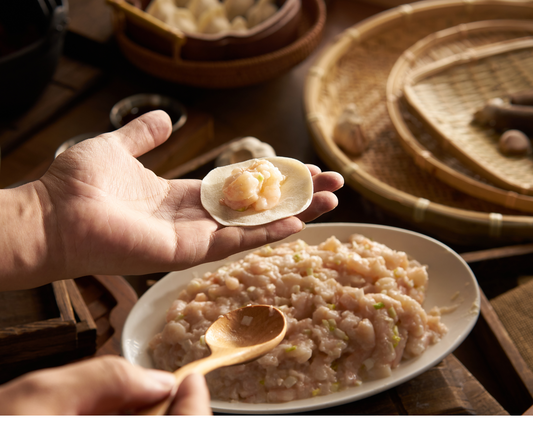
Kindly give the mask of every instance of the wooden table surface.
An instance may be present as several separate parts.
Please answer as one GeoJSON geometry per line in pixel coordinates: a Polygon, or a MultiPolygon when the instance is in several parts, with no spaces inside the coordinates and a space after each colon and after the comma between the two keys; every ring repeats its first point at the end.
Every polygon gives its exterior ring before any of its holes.
{"type": "MultiPolygon", "coordinates": [[[[25,115],[12,122],[0,123],[0,146],[4,146],[1,160],[0,189],[37,178],[45,172],[60,144],[78,135],[110,131],[109,111],[116,102],[129,95],[144,92],[165,93],[181,101],[189,110],[193,118],[185,136],[177,135],[171,145],[181,147],[179,138],[199,140],[195,148],[184,148],[172,153],[172,163],[162,164],[161,159],[168,151],[145,159],[147,167],[153,165],[160,174],[232,139],[245,136],[253,136],[272,145],[279,155],[291,157],[326,168],[314,150],[307,130],[302,102],[304,81],[307,73],[320,51],[347,27],[383,11],[385,7],[354,0],[326,0],[328,17],[321,44],[308,58],[281,77],[257,86],[235,89],[211,90],[166,83],[146,75],[127,62],[113,42],[110,13],[104,0],[70,0],[70,24],[62,59],[56,75],[37,105],[25,115]]],[[[361,402],[326,410],[322,414],[405,413],[430,414],[434,413],[517,414],[525,411],[532,398],[526,393],[521,404],[513,404],[490,374],[490,367],[484,367],[477,357],[484,350],[470,337],[457,351],[427,373],[393,390],[361,402]],[[475,377],[469,369],[476,369],[475,377]]],[[[402,222],[368,202],[347,185],[338,192],[340,203],[336,210],[321,217],[319,222],[355,222],[384,224],[417,230],[413,224],[402,222]]],[[[126,277],[139,295],[145,290],[147,280],[158,277],[126,277]]],[[[484,247],[453,247],[459,252],[470,252],[484,247]]]]}

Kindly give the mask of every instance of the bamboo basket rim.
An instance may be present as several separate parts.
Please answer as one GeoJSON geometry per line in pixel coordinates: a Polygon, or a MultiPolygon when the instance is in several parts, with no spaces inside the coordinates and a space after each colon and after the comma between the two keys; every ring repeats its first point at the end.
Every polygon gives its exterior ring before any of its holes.
{"type": "MultiPolygon", "coordinates": [[[[479,173],[503,188],[523,194],[533,195],[533,185],[519,185],[509,180],[496,169],[487,168],[473,156],[464,150],[460,143],[455,141],[439,128],[435,124],[417,101],[414,91],[414,86],[426,78],[459,65],[468,64],[480,60],[520,50],[533,49],[533,37],[525,37],[518,39],[512,39],[476,48],[470,48],[466,52],[449,56],[414,70],[410,76],[404,81],[403,88],[404,96],[408,103],[424,121],[427,125],[431,127],[446,147],[467,164],[479,173]]],[[[533,198],[528,198],[529,202],[533,202],[533,198]]],[[[463,183],[468,184],[466,178],[463,183]]]]}
{"type": "Polygon", "coordinates": [[[470,231],[472,236],[482,239],[486,237],[492,241],[500,239],[533,239],[533,217],[518,215],[506,215],[495,212],[489,213],[475,211],[449,206],[425,199],[394,188],[371,175],[354,163],[336,144],[323,126],[323,118],[317,108],[324,77],[337,66],[340,59],[347,53],[354,42],[360,43],[370,39],[385,30],[418,14],[427,15],[442,15],[444,8],[450,15],[465,9],[470,10],[477,7],[509,7],[522,8],[528,12],[533,11],[533,2],[528,0],[474,0],[470,1],[456,0],[423,0],[390,9],[366,19],[343,31],[327,46],[322,50],[307,74],[304,90],[303,99],[307,123],[313,142],[318,153],[328,166],[342,174],[347,182],[364,196],[374,202],[418,224],[424,224],[439,228],[445,222],[450,230],[455,226],[462,227],[465,237],[470,231]]]}

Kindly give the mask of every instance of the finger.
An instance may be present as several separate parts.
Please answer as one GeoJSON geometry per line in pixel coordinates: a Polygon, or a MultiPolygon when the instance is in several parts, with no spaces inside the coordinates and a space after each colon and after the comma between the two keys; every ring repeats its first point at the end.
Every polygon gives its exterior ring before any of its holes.
{"type": "Polygon", "coordinates": [[[148,370],[131,364],[124,359],[116,356],[104,356],[62,367],[43,370],[24,376],[20,379],[9,384],[13,391],[8,393],[14,396],[13,406],[19,414],[114,414],[133,410],[154,404],[169,395],[176,383],[171,373],[155,370],[148,370]],[[16,398],[17,390],[22,390],[23,398],[16,398]]]}
{"type": "Polygon", "coordinates": [[[295,217],[289,217],[264,225],[252,227],[224,227],[218,230],[213,234],[209,251],[208,261],[215,260],[243,251],[259,247],[263,245],[278,241],[303,230],[303,222],[295,217]]]}
{"type": "Polygon", "coordinates": [[[342,175],[336,172],[323,172],[313,176],[313,186],[315,192],[328,191],[333,192],[341,188],[344,184],[344,179],[342,175]]]}
{"type": "Polygon", "coordinates": [[[176,394],[175,401],[170,410],[170,414],[181,415],[211,415],[212,413],[210,406],[210,395],[205,380],[204,376],[196,373],[193,373],[186,377],[180,385],[176,394]]]}
{"type": "Polygon", "coordinates": [[[306,164],[306,165],[310,172],[313,177],[321,172],[321,169],[317,166],[313,164],[306,164]]]}
{"type": "Polygon", "coordinates": [[[132,156],[137,157],[151,150],[166,141],[170,135],[172,130],[172,125],[171,120],[167,113],[161,110],[149,112],[132,121],[121,128],[107,135],[111,136],[118,141],[121,145],[125,147],[132,156]]]}
{"type": "Polygon", "coordinates": [[[116,413],[139,409],[153,404],[168,396],[173,389],[175,384],[174,376],[170,373],[158,370],[145,369],[131,364],[122,358],[109,356],[94,359],[86,365],[80,364],[76,370],[70,373],[72,378],[73,372],[80,377],[77,382],[81,385],[72,393],[76,396],[72,399],[77,402],[79,414],[116,413]]]}
{"type": "Polygon", "coordinates": [[[338,200],[336,196],[332,193],[328,191],[322,191],[314,194],[313,199],[309,207],[305,211],[295,217],[299,219],[304,222],[309,222],[330,211],[334,209],[338,204],[338,200]]]}

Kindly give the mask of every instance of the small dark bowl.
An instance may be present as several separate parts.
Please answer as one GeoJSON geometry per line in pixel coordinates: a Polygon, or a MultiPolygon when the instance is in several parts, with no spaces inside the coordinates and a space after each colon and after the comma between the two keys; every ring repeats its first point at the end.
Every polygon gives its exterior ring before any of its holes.
{"type": "Polygon", "coordinates": [[[88,139],[93,138],[99,135],[99,133],[86,133],[74,137],[66,141],[59,146],[56,151],[54,157],[55,158],[59,155],[64,152],[68,149],[77,144],[88,139]]]}
{"type": "Polygon", "coordinates": [[[110,113],[110,121],[116,130],[143,114],[155,110],[163,110],[169,115],[172,121],[172,132],[174,132],[183,126],[187,120],[187,110],[181,103],[172,98],[156,94],[137,94],[123,99],[114,105],[110,113]]]}
{"type": "Polygon", "coordinates": [[[54,74],[60,57],[62,53],[64,38],[67,29],[68,13],[67,0],[57,0],[58,5],[53,10],[30,7],[40,4],[36,1],[32,2],[16,0],[0,5],[0,14],[2,14],[0,37],[3,46],[7,49],[7,45],[21,47],[11,52],[4,50],[4,55],[0,57],[0,113],[4,116],[14,116],[22,113],[32,106],[42,93],[54,74]],[[23,39],[29,37],[30,44],[18,45],[23,39]]]}

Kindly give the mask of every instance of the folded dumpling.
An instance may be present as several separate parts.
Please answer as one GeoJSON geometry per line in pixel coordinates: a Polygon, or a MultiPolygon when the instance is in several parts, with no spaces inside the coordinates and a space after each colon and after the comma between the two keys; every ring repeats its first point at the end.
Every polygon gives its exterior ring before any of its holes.
{"type": "Polygon", "coordinates": [[[230,30],[231,26],[230,22],[226,16],[224,7],[220,4],[217,6],[209,9],[201,15],[198,21],[198,31],[205,34],[214,34],[230,30]]]}
{"type": "Polygon", "coordinates": [[[188,4],[188,8],[192,13],[198,23],[200,18],[204,13],[213,8],[222,6],[218,0],[191,0],[188,4]]]}
{"type": "Polygon", "coordinates": [[[224,0],[224,5],[228,19],[231,21],[237,16],[244,16],[249,9],[254,5],[255,0],[224,0]]]}
{"type": "Polygon", "coordinates": [[[239,15],[234,18],[231,22],[231,30],[235,32],[243,32],[247,31],[248,27],[246,19],[242,16],[239,15]]]}
{"type": "Polygon", "coordinates": [[[168,22],[168,24],[184,32],[192,33],[197,32],[197,26],[196,22],[192,13],[189,9],[182,7],[176,7],[173,15],[168,22]]]}
{"type": "Polygon", "coordinates": [[[254,5],[247,11],[246,16],[248,23],[248,27],[251,28],[263,22],[272,16],[276,13],[278,9],[276,5],[273,0],[258,0],[258,2],[254,5]]]}
{"type": "Polygon", "coordinates": [[[172,20],[176,6],[173,0],[152,0],[146,9],[146,12],[156,18],[163,22],[168,23],[171,18],[172,20]]]}

